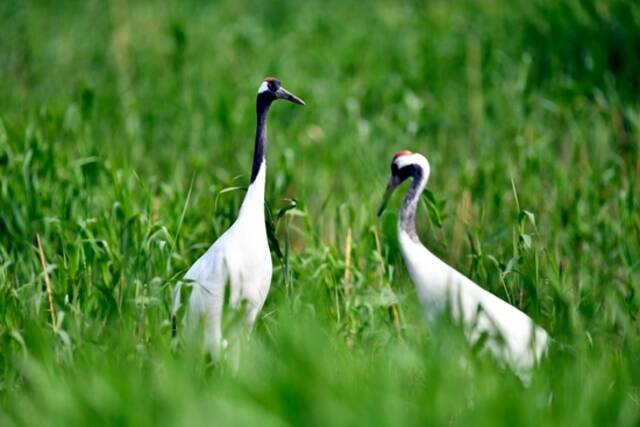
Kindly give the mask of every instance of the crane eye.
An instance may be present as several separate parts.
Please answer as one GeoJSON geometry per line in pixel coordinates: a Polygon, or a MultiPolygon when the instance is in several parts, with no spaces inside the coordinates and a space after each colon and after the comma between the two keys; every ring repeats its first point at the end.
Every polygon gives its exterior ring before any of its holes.
{"type": "Polygon", "coordinates": [[[269,90],[273,91],[274,93],[277,89],[275,83],[273,81],[269,81],[268,84],[269,90]]]}

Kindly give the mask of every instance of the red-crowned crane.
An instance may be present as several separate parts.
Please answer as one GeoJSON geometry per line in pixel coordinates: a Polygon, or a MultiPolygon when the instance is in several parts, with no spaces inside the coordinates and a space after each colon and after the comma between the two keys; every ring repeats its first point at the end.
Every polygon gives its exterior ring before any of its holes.
{"type": "Polygon", "coordinates": [[[448,311],[455,321],[463,325],[467,339],[473,343],[484,337],[486,348],[500,360],[505,362],[527,383],[532,367],[537,364],[547,348],[550,338],[546,331],[534,323],[532,319],[520,310],[487,291],[444,262],[427,249],[420,241],[416,231],[415,215],[420,197],[427,183],[430,172],[429,162],[423,155],[404,150],[394,156],[391,165],[391,175],[378,216],[382,213],[386,204],[394,189],[407,179],[413,180],[404,198],[400,211],[397,225],[399,244],[403,258],[410,276],[416,287],[418,295],[428,318],[433,318],[440,313],[448,311]]]}
{"type": "MultiPolygon", "coordinates": [[[[266,299],[270,286],[272,274],[272,264],[265,222],[264,201],[266,176],[267,116],[273,102],[280,99],[286,100],[300,105],[305,105],[302,100],[285,89],[277,79],[269,77],[263,80],[258,91],[256,104],[257,120],[254,153],[250,183],[236,220],[191,267],[183,278],[192,283],[193,288],[188,304],[186,318],[187,324],[193,327],[200,319],[203,323],[208,349],[214,357],[219,356],[222,342],[222,320],[226,291],[230,308],[237,310],[242,305],[246,312],[242,313],[247,329],[251,328],[266,299]]],[[[182,281],[175,288],[172,311],[172,320],[174,336],[176,328],[176,313],[180,306],[180,292],[182,281]]]]}

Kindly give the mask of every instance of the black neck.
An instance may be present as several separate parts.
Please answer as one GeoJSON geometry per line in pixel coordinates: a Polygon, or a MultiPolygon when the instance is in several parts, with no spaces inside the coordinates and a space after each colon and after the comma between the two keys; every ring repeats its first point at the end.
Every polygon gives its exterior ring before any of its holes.
{"type": "Polygon", "coordinates": [[[267,115],[271,104],[271,100],[261,94],[258,94],[256,105],[257,119],[255,141],[254,153],[251,178],[251,182],[252,184],[255,180],[262,164],[266,159],[267,133],[267,127],[266,123],[267,119],[267,115]]]}
{"type": "Polygon", "coordinates": [[[421,167],[417,166],[413,166],[411,171],[412,183],[405,196],[400,211],[400,227],[415,241],[419,241],[416,228],[415,218],[418,204],[422,190],[421,186],[423,178],[423,171],[421,167]]]}

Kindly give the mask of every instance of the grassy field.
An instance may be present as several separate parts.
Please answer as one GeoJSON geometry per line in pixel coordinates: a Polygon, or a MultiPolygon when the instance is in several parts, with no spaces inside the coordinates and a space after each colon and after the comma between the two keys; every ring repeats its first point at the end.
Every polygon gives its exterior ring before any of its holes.
{"type": "Polygon", "coordinates": [[[0,1],[0,426],[173,425],[629,425],[640,425],[640,7],[634,0],[432,1],[323,1],[127,2],[123,0],[50,2],[0,1]],[[250,173],[255,117],[255,92],[266,75],[275,75],[308,106],[275,105],[271,113],[267,199],[273,212],[297,202],[276,224],[283,257],[275,257],[272,289],[237,374],[207,360],[198,346],[171,339],[169,319],[170,290],[190,265],[234,220],[250,173]],[[414,289],[399,255],[395,229],[399,194],[381,219],[374,215],[387,180],[391,156],[400,149],[418,150],[431,160],[430,196],[418,212],[419,233],[426,246],[487,289],[520,307],[557,340],[527,388],[512,374],[466,344],[460,331],[445,320],[430,326],[423,322],[414,289]],[[53,297],[50,303],[36,235],[40,240],[53,297]]]}

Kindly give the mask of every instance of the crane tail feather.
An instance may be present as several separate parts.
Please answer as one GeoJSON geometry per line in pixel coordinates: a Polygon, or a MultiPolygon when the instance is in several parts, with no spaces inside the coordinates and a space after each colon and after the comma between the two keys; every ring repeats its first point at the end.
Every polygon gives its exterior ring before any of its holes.
{"type": "Polygon", "coordinates": [[[171,315],[171,319],[172,335],[171,333],[172,338],[175,338],[177,334],[177,319],[175,314],[173,314],[171,315]]]}
{"type": "Polygon", "coordinates": [[[175,337],[177,334],[177,312],[181,305],[180,301],[181,293],[182,281],[179,281],[176,285],[174,292],[172,305],[171,312],[171,319],[172,337],[175,337]]]}

